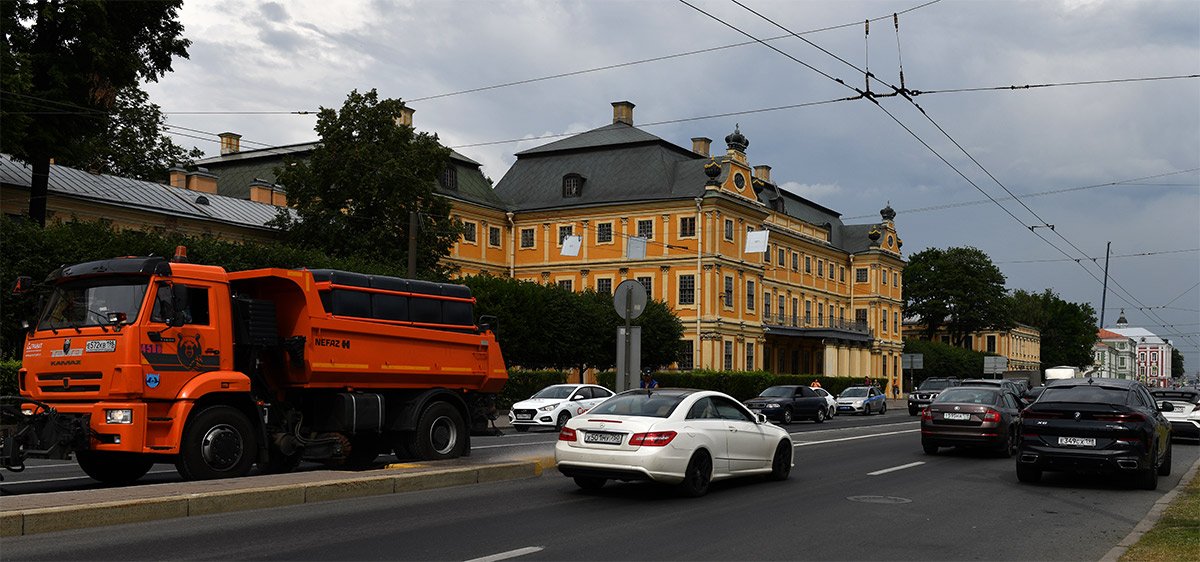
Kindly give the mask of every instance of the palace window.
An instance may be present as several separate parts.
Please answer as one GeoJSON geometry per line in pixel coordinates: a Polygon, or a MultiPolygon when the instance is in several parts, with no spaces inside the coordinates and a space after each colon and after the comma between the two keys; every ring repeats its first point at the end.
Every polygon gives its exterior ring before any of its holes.
{"type": "Polygon", "coordinates": [[[613,239],[613,225],[610,221],[605,223],[598,223],[596,226],[596,243],[611,243],[613,239]]]}
{"type": "Polygon", "coordinates": [[[679,279],[678,302],[681,305],[690,305],[695,304],[695,276],[691,274],[687,275],[680,275],[679,279]]]}
{"type": "Polygon", "coordinates": [[[489,245],[493,247],[501,247],[501,231],[500,227],[490,226],[489,229],[489,245]]]}
{"type": "Polygon", "coordinates": [[[868,270],[865,268],[856,268],[855,273],[856,278],[855,279],[857,283],[864,283],[868,281],[868,270]]]}
{"type": "Polygon", "coordinates": [[[653,225],[653,220],[637,220],[637,235],[648,240],[653,239],[654,230],[653,225]]]}
{"type": "Polygon", "coordinates": [[[653,299],[653,277],[643,276],[645,277],[637,277],[636,279],[639,283],[643,285],[650,299],[653,299]]]}
{"type": "Polygon", "coordinates": [[[749,311],[755,311],[755,301],[756,295],[755,286],[755,282],[748,280],[746,283],[746,309],[749,311]]]}
{"type": "Polygon", "coordinates": [[[696,236],[696,219],[692,216],[685,216],[679,218],[679,237],[683,238],[696,236]]]}
{"type": "Polygon", "coordinates": [[[581,196],[582,188],[585,179],[580,175],[575,173],[571,173],[563,176],[562,187],[563,198],[577,198],[581,196]]]}
{"type": "Polygon", "coordinates": [[[535,228],[522,228],[520,236],[520,244],[522,249],[535,248],[535,228]]]}
{"type": "Polygon", "coordinates": [[[461,224],[463,230],[462,237],[465,242],[473,244],[477,242],[477,223],[469,221],[462,221],[461,224]]]}

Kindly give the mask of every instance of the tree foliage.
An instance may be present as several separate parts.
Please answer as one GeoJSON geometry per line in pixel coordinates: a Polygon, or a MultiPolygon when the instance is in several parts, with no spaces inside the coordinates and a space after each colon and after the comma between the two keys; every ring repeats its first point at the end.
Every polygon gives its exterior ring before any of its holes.
{"type": "Polygon", "coordinates": [[[181,37],[184,28],[176,19],[183,0],[161,0],[106,2],[98,0],[8,0],[0,11],[0,30],[5,38],[0,49],[0,84],[5,92],[0,118],[4,124],[0,150],[30,164],[33,172],[30,199],[30,217],[40,225],[44,224],[50,160],[54,158],[67,162],[87,160],[87,151],[93,148],[88,142],[104,132],[109,122],[107,116],[122,90],[138,85],[142,80],[155,81],[170,70],[173,57],[187,57],[188,40],[181,37]]]}
{"type": "Polygon", "coordinates": [[[1036,327],[1040,332],[1041,363],[1044,367],[1061,365],[1085,368],[1093,363],[1092,348],[1097,339],[1097,318],[1094,310],[1089,303],[1072,303],[1063,300],[1049,288],[1041,293],[1033,293],[1022,290],[1015,291],[1010,300],[1011,316],[1017,322],[1036,327]]]}
{"type": "Polygon", "coordinates": [[[909,392],[927,378],[936,378],[955,377],[960,379],[981,377],[983,373],[983,353],[934,341],[906,339],[904,345],[904,353],[918,353],[923,355],[923,369],[904,374],[905,388],[909,392]]]}
{"type": "Polygon", "coordinates": [[[1183,377],[1185,373],[1185,363],[1183,354],[1176,348],[1172,348],[1172,355],[1171,359],[1172,365],[1172,377],[1174,378],[1183,377]]]}
{"type": "Polygon", "coordinates": [[[168,169],[174,166],[187,166],[205,155],[200,148],[186,149],[176,144],[164,131],[166,119],[158,105],[150,102],[147,93],[137,86],[131,86],[121,90],[116,99],[112,110],[104,119],[107,125],[102,133],[83,142],[79,161],[64,159],[60,164],[84,169],[92,173],[100,173],[149,181],[165,182],[168,178],[168,169]]]}
{"type": "Polygon", "coordinates": [[[952,344],[961,345],[967,334],[986,329],[1006,329],[1011,327],[1004,275],[985,253],[973,247],[954,247],[945,249],[930,248],[912,255],[905,269],[905,317],[918,320],[925,326],[927,338],[932,338],[940,328],[945,328],[950,335],[952,344]]]}
{"type": "Polygon", "coordinates": [[[350,92],[340,111],[321,107],[316,128],[321,143],[305,160],[291,161],[277,171],[278,181],[284,188],[295,215],[282,208],[274,224],[283,229],[285,239],[294,244],[319,248],[336,257],[355,257],[380,262],[407,265],[410,212],[418,212],[417,277],[441,279],[451,273],[441,261],[461,234],[461,227],[450,218],[450,202],[434,193],[437,179],[449,163],[450,150],[440,145],[435,135],[415,132],[412,127],[397,123],[404,105],[399,99],[380,99],[374,89],[366,93],[350,92]]]}

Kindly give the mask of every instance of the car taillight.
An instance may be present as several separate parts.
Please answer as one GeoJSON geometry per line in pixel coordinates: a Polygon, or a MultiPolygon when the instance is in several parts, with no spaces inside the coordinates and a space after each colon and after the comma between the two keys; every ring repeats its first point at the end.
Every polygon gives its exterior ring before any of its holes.
{"type": "Polygon", "coordinates": [[[1145,417],[1139,413],[1124,413],[1120,414],[1098,414],[1094,416],[1095,420],[1100,421],[1124,423],[1136,423],[1145,421],[1145,417]]]}
{"type": "Polygon", "coordinates": [[[932,421],[932,415],[929,408],[921,408],[921,421],[932,421]]]}
{"type": "Polygon", "coordinates": [[[673,440],[677,433],[673,431],[660,432],[638,433],[632,436],[629,443],[632,446],[646,446],[659,447],[667,445],[673,440]]]}
{"type": "Polygon", "coordinates": [[[570,428],[565,427],[560,430],[558,438],[559,441],[577,441],[577,435],[575,430],[570,428]]]}
{"type": "Polygon", "coordinates": [[[986,423],[987,422],[994,422],[999,423],[1001,420],[1001,415],[998,411],[993,409],[989,409],[983,414],[982,421],[986,423]]]}

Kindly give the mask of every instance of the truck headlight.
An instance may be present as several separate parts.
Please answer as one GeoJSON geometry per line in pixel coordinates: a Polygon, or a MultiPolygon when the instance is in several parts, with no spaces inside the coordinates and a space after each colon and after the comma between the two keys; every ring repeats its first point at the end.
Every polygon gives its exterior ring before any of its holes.
{"type": "Polygon", "coordinates": [[[111,424],[132,424],[132,409],[106,409],[105,412],[106,423],[111,424]]]}

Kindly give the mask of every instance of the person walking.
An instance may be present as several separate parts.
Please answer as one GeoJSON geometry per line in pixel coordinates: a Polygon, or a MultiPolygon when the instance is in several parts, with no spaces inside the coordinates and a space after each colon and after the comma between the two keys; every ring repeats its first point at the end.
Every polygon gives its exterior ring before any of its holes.
{"type": "Polygon", "coordinates": [[[652,377],[650,373],[646,372],[647,373],[643,373],[641,377],[640,388],[645,389],[653,389],[658,387],[658,381],[652,377]]]}
{"type": "Polygon", "coordinates": [[[810,387],[813,388],[821,388],[822,386],[819,380],[820,379],[815,379],[811,382],[810,387]]]}

